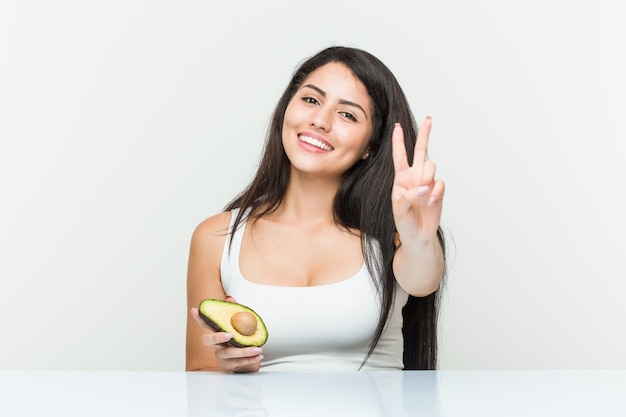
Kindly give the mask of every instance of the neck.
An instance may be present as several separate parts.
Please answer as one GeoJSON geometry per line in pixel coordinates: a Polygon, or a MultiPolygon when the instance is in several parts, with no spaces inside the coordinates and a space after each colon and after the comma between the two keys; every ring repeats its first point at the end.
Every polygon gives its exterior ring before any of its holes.
{"type": "Polygon", "coordinates": [[[292,175],[289,182],[281,207],[277,210],[277,214],[284,216],[286,220],[290,220],[301,224],[325,222],[334,222],[333,207],[334,198],[340,186],[340,181],[317,178],[305,177],[298,175],[292,175]]]}

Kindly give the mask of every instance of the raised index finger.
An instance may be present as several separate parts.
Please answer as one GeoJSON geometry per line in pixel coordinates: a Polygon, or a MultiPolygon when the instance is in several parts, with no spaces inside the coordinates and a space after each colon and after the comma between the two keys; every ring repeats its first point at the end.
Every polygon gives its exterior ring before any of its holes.
{"type": "Polygon", "coordinates": [[[421,127],[418,132],[414,153],[413,166],[417,166],[419,170],[423,167],[424,163],[427,159],[427,155],[428,141],[432,123],[431,117],[427,116],[421,127]]]}

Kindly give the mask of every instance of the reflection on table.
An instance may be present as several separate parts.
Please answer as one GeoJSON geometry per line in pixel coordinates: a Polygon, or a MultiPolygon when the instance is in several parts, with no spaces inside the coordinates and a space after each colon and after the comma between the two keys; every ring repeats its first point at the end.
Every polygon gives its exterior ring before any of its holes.
{"type": "Polygon", "coordinates": [[[266,372],[246,374],[167,372],[9,371],[0,371],[0,417],[43,416],[107,416],[194,417],[243,416],[296,417],[375,416],[393,417],[416,416],[455,417],[576,416],[626,417],[626,370],[512,371],[400,371],[307,373],[266,372]]]}
{"type": "Polygon", "coordinates": [[[295,373],[219,374],[189,373],[187,377],[188,407],[190,417],[209,416],[356,416],[407,416],[418,415],[437,416],[441,415],[437,391],[437,373],[423,372],[408,373],[399,371],[380,371],[378,372],[295,373]]]}

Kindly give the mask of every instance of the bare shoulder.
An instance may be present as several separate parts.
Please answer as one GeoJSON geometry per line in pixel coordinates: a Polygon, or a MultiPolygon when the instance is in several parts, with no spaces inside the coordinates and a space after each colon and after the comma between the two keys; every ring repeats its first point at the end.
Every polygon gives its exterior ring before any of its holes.
{"type": "Polygon", "coordinates": [[[212,240],[224,240],[228,233],[231,216],[231,212],[224,212],[217,214],[210,217],[201,222],[194,230],[192,238],[207,243],[212,240]]]}
{"type": "Polygon", "coordinates": [[[193,272],[199,268],[203,270],[202,276],[209,271],[213,275],[219,271],[219,267],[224,246],[227,238],[231,214],[228,212],[223,212],[210,217],[200,223],[193,232],[191,240],[190,251],[190,272],[193,272]]]}

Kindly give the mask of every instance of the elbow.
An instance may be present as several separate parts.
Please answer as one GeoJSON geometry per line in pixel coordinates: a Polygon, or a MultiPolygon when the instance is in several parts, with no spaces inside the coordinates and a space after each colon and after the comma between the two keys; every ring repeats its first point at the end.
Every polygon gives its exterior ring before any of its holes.
{"type": "Polygon", "coordinates": [[[409,288],[403,288],[406,292],[412,296],[417,297],[426,297],[434,293],[440,288],[441,284],[441,278],[428,283],[424,283],[423,285],[416,285],[409,288]]]}
{"type": "Polygon", "coordinates": [[[415,297],[426,297],[436,292],[441,286],[443,282],[445,274],[445,269],[442,265],[441,268],[437,268],[437,271],[425,276],[423,275],[419,277],[413,277],[413,279],[409,279],[399,280],[400,285],[405,292],[415,297]]]}

